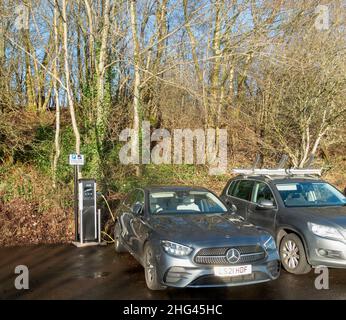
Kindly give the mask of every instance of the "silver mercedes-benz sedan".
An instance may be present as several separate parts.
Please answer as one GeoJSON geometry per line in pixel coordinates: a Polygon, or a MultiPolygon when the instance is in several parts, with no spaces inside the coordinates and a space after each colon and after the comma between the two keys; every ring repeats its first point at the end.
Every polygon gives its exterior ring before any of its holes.
{"type": "Polygon", "coordinates": [[[158,290],[169,287],[205,287],[232,286],[254,284],[277,279],[280,272],[280,264],[278,252],[274,240],[271,235],[262,229],[245,222],[222,202],[215,194],[204,188],[160,186],[137,189],[130,193],[121,204],[117,212],[117,221],[115,227],[115,248],[117,252],[129,252],[144,266],[146,283],[149,289],[158,290]]]}

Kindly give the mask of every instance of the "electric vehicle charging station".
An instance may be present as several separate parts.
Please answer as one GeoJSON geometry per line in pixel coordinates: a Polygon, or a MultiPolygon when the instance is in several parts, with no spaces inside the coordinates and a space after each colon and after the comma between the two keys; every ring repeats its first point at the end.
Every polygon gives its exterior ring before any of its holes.
{"type": "Polygon", "coordinates": [[[101,210],[97,208],[96,179],[78,179],[79,166],[84,165],[84,155],[71,154],[69,157],[69,164],[74,166],[74,187],[75,227],[75,240],[73,244],[78,247],[97,245],[101,245],[101,210]]]}
{"type": "Polygon", "coordinates": [[[79,223],[79,232],[78,236],[81,243],[94,242],[98,242],[99,234],[99,219],[97,210],[96,199],[96,181],[93,179],[78,179],[78,201],[79,223]]]}

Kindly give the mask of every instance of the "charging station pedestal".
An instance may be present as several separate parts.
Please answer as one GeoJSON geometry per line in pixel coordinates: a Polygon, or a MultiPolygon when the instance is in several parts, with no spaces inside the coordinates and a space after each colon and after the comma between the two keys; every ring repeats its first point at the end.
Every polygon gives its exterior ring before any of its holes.
{"type": "Polygon", "coordinates": [[[76,241],[72,243],[78,247],[95,245],[99,245],[101,241],[100,236],[100,210],[97,210],[96,199],[96,181],[93,179],[78,179],[78,217],[76,220],[78,223],[78,228],[76,228],[78,233],[76,241]]]}
{"type": "Polygon", "coordinates": [[[88,242],[96,242],[98,239],[98,222],[96,206],[96,181],[92,179],[79,179],[78,184],[79,197],[78,201],[79,221],[79,238],[81,243],[88,242]]]}
{"type": "Polygon", "coordinates": [[[75,241],[72,242],[75,246],[80,247],[106,244],[101,242],[101,210],[97,208],[96,183],[95,179],[78,179],[79,166],[84,165],[84,156],[77,154],[70,154],[69,159],[69,164],[74,166],[74,202],[75,224],[75,241]]]}

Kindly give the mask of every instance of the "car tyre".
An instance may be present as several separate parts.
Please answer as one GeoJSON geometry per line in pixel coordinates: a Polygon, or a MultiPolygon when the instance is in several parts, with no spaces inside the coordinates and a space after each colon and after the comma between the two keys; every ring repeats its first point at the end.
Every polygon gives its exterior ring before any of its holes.
{"type": "Polygon", "coordinates": [[[311,267],[307,260],[304,246],[300,238],[294,233],[291,233],[284,236],[280,244],[280,256],[283,267],[287,272],[294,274],[305,274],[311,271],[311,267]]]}
{"type": "Polygon", "coordinates": [[[151,290],[163,290],[167,287],[162,285],[158,276],[157,270],[157,266],[156,261],[153,250],[149,245],[146,245],[144,251],[144,265],[145,279],[147,287],[151,290]]]}
{"type": "Polygon", "coordinates": [[[121,230],[119,222],[117,222],[115,223],[114,234],[114,243],[115,251],[118,253],[123,253],[127,252],[127,251],[123,244],[122,245],[121,236],[121,230]]]}

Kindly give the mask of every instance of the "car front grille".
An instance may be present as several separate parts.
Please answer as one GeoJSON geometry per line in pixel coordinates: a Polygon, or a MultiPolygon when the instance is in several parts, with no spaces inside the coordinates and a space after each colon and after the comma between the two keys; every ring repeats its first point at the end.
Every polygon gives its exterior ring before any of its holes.
{"type": "Polygon", "coordinates": [[[197,253],[194,258],[194,262],[197,264],[208,265],[236,265],[256,262],[261,260],[265,258],[266,253],[262,247],[258,245],[254,245],[250,246],[242,246],[226,247],[210,248],[206,248],[200,249],[197,253]],[[231,263],[227,260],[226,255],[228,250],[233,249],[231,248],[237,249],[240,253],[240,260],[236,263],[231,263]]]}

